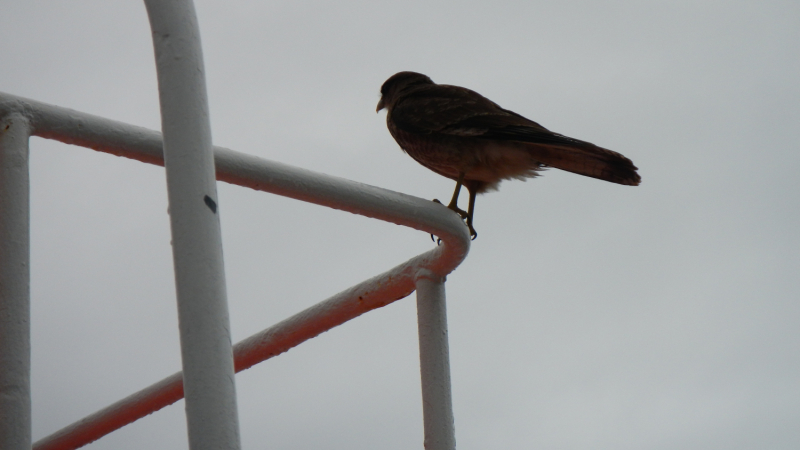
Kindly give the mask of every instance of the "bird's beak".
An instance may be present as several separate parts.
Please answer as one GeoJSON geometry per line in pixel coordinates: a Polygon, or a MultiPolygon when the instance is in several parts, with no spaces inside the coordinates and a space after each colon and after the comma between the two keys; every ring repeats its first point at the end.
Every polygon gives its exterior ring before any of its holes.
{"type": "Polygon", "coordinates": [[[383,96],[377,104],[376,113],[383,109],[384,109],[385,105],[384,103],[384,99],[383,96]]]}

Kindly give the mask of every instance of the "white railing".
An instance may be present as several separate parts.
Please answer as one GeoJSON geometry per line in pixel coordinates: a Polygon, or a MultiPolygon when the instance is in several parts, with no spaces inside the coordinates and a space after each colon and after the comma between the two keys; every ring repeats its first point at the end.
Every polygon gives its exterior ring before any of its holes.
{"type": "Polygon", "coordinates": [[[0,449],[16,450],[31,449],[28,137],[39,136],[166,167],[174,256],[183,370],[34,443],[34,450],[75,449],[185,397],[190,449],[221,448],[236,450],[240,447],[233,372],[244,370],[362,314],[406,297],[416,289],[417,295],[425,449],[455,449],[447,337],[444,279],[467,255],[470,243],[469,232],[459,216],[438,203],[266,160],[211,145],[199,34],[191,0],[168,2],[145,0],[153,32],[161,103],[163,136],[157,132],[0,92],[0,418],[0,449]],[[215,179],[418,229],[441,238],[439,246],[313,306],[230,347],[215,179]]]}

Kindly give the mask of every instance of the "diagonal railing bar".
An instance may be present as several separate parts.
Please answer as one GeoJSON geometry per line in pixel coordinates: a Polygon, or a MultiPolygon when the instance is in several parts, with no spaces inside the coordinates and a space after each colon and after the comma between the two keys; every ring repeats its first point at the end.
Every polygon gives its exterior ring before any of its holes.
{"type": "MultiPolygon", "coordinates": [[[[307,340],[360,315],[408,296],[422,279],[443,278],[461,263],[469,251],[470,241],[468,231],[459,217],[443,206],[423,199],[259,158],[219,147],[214,147],[217,176],[219,180],[406,226],[439,236],[443,244],[384,273],[350,288],[234,345],[235,371],[240,371],[279,354],[307,340]]],[[[14,112],[27,117],[34,135],[163,166],[160,133],[91,115],[6,94],[0,92],[0,117],[14,112]]],[[[177,373],[34,443],[34,450],[74,449],[93,441],[123,426],[183,398],[182,373],[177,373]]],[[[445,432],[452,434],[452,412],[443,416],[445,432]]],[[[445,397],[449,400],[449,384],[445,397]]],[[[426,444],[429,438],[426,424],[426,444]]]]}
{"type": "MultiPolygon", "coordinates": [[[[413,292],[420,265],[424,263],[425,253],[384,273],[341,292],[278,323],[235,344],[233,349],[234,355],[235,371],[239,372],[287,351],[305,341],[374,309],[382,307],[408,296],[413,292]]],[[[33,446],[33,450],[54,450],[75,449],[94,441],[122,427],[184,398],[182,373],[178,372],[164,379],[37,441],[33,446]]]]}

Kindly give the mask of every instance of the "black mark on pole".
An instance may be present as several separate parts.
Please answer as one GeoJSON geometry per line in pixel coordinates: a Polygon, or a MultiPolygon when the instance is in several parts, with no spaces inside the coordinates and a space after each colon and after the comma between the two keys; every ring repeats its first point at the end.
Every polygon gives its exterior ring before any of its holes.
{"type": "Polygon", "coordinates": [[[205,203],[213,213],[216,213],[217,207],[217,205],[215,201],[207,195],[203,198],[205,203]]]}

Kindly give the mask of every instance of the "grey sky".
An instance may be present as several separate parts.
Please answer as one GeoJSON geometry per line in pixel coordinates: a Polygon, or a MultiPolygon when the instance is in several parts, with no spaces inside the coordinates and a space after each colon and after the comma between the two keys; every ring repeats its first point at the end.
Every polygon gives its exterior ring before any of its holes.
{"type": "MultiPolygon", "coordinates": [[[[456,431],[459,449],[795,449],[800,447],[800,280],[800,207],[800,143],[800,2],[786,1],[435,2],[346,1],[196,2],[203,39],[214,143],[240,151],[425,198],[449,198],[454,183],[431,173],[402,153],[385,128],[385,114],[374,114],[381,82],[400,69],[426,73],[436,82],[466,86],[550,129],[624,153],[641,169],[642,186],[624,187],[555,170],[528,182],[509,182],[477,200],[475,226],[480,234],[465,262],[447,280],[456,431]]],[[[163,168],[34,138],[32,142],[32,315],[34,440],[181,369],[163,168]]],[[[407,449],[423,447],[414,301],[410,298],[364,316],[237,376],[243,448],[407,449]]],[[[219,192],[233,337],[237,341],[433,246],[424,233],[221,183],[219,192]]],[[[149,27],[142,2],[33,0],[4,3],[0,31],[4,46],[0,91],[156,129],[160,123],[149,27]]],[[[182,401],[86,447],[93,449],[187,448],[182,401]]]]}

